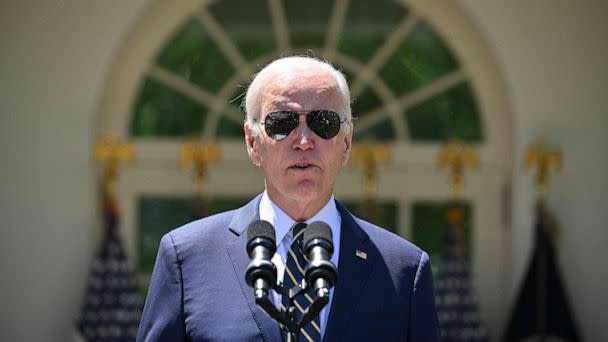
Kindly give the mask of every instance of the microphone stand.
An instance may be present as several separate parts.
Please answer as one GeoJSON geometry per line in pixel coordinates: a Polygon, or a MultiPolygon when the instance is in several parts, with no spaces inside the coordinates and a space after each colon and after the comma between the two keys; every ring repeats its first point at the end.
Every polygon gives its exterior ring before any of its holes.
{"type": "MultiPolygon", "coordinates": [[[[329,300],[329,289],[325,287],[319,288],[316,292],[317,297],[314,300],[304,311],[300,320],[296,321],[295,309],[295,296],[301,293],[308,291],[310,288],[303,279],[301,284],[288,289],[281,283],[275,285],[273,289],[283,296],[288,296],[289,301],[289,305],[286,309],[286,315],[283,315],[270,300],[268,297],[268,291],[260,289],[254,291],[255,301],[267,314],[278,322],[286,332],[286,342],[299,342],[299,333],[302,327],[311,322],[320,312],[329,300]]],[[[263,281],[261,278],[257,281],[263,281]]]]}

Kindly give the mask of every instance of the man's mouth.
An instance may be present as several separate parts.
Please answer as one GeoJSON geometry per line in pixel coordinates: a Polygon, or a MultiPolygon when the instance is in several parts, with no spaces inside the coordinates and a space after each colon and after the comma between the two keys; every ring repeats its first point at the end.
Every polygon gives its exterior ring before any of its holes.
{"type": "Polygon", "coordinates": [[[312,164],[306,163],[298,163],[294,165],[293,164],[292,168],[299,169],[306,169],[313,166],[312,164]]]}

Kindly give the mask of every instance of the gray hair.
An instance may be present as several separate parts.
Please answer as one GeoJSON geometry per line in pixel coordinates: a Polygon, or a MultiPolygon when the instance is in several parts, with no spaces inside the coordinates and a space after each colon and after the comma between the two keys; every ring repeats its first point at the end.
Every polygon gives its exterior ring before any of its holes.
{"type": "MultiPolygon", "coordinates": [[[[329,73],[336,80],[342,100],[341,114],[348,123],[352,122],[352,115],[350,103],[350,91],[344,74],[329,63],[313,57],[303,56],[290,56],[277,59],[268,64],[264,68],[254,75],[241,105],[246,114],[246,120],[250,125],[254,123],[254,119],[259,118],[261,114],[260,92],[267,79],[276,72],[282,69],[288,69],[305,65],[317,67],[329,73]]],[[[345,127],[350,127],[350,125],[345,125],[345,127]]]]}

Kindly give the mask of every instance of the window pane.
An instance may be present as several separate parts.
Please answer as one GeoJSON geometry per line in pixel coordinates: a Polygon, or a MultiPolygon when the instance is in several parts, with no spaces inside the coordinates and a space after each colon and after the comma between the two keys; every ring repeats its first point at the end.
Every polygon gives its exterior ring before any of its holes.
{"type": "Polygon", "coordinates": [[[183,77],[193,83],[208,91],[217,92],[225,82],[234,72],[233,67],[229,64],[228,60],[206,33],[198,19],[194,18],[183,27],[164,48],[156,60],[157,64],[183,77]]]}
{"type": "Polygon", "coordinates": [[[202,131],[206,116],[207,109],[156,80],[148,77],[145,81],[141,90],[135,107],[130,129],[131,135],[136,137],[147,136],[186,136],[195,135],[202,131]]]}
{"type": "Polygon", "coordinates": [[[469,142],[480,142],[482,139],[482,134],[480,118],[471,89],[467,82],[450,89],[446,92],[418,105],[405,112],[411,140],[428,141],[446,140],[456,138],[469,142]]]}
{"type": "Polygon", "coordinates": [[[398,48],[393,55],[381,70],[380,74],[387,84],[393,90],[394,94],[399,95],[411,91],[432,81],[448,73],[457,69],[457,63],[453,56],[445,45],[441,40],[425,22],[419,22],[405,41],[398,48]]]}
{"type": "Polygon", "coordinates": [[[225,0],[216,2],[210,6],[209,11],[222,28],[232,40],[246,60],[250,61],[272,52],[276,49],[275,36],[266,0],[225,0]]]}
{"type": "MultiPolygon", "coordinates": [[[[152,272],[160,241],[163,235],[175,228],[192,221],[200,217],[200,211],[194,198],[174,197],[143,197],[139,199],[138,227],[138,248],[139,252],[138,263],[138,272],[148,274],[152,272]]],[[[204,204],[206,216],[225,211],[238,208],[249,202],[251,198],[217,198],[204,204]]]]}
{"type": "MultiPolygon", "coordinates": [[[[245,117],[244,109],[240,109],[239,112],[241,116],[238,122],[231,117],[223,116],[220,117],[216,133],[216,137],[221,138],[233,139],[236,138],[240,140],[244,137],[243,125],[245,117]]],[[[245,96],[246,87],[240,85],[235,88],[234,93],[229,98],[226,102],[231,104],[234,106],[240,106],[245,96]]]]}
{"type": "Polygon", "coordinates": [[[391,201],[377,201],[362,200],[358,201],[345,201],[344,203],[347,207],[355,216],[384,228],[392,232],[397,232],[398,212],[397,202],[391,201]]]}
{"type": "MultiPolygon", "coordinates": [[[[306,1],[283,1],[286,15],[286,19],[289,30],[291,45],[297,47],[321,47],[324,45],[325,37],[333,5],[333,1],[321,0],[308,0],[306,1]]],[[[322,52],[323,51],[313,51],[313,56],[322,52]]]]}
{"type": "Polygon", "coordinates": [[[235,138],[242,139],[244,136],[243,123],[237,123],[232,120],[225,117],[221,117],[219,122],[217,134],[218,137],[229,138],[235,138]]]}
{"type": "Polygon", "coordinates": [[[384,141],[390,141],[395,140],[396,136],[394,129],[392,120],[388,118],[381,121],[381,122],[363,130],[357,128],[355,122],[355,128],[353,138],[355,141],[359,141],[367,139],[371,140],[384,141]]]}
{"type": "Polygon", "coordinates": [[[383,104],[374,91],[371,90],[371,88],[366,88],[366,90],[360,94],[357,98],[353,99],[352,108],[353,116],[360,118],[365,117],[369,112],[381,107],[383,104]]]}
{"type": "Polygon", "coordinates": [[[363,62],[367,62],[372,58],[401,20],[403,20],[407,14],[406,8],[394,1],[383,0],[372,3],[368,0],[350,0],[342,34],[339,45],[339,51],[363,62]]]}
{"type": "MultiPolygon", "coordinates": [[[[445,202],[420,202],[412,204],[412,214],[413,242],[429,254],[434,274],[438,270],[443,239],[445,235],[448,224],[446,216],[449,203],[445,202]]],[[[470,261],[472,222],[471,224],[472,214],[472,209],[470,203],[460,202],[463,209],[464,215],[462,227],[464,246],[464,250],[470,261]]]]}

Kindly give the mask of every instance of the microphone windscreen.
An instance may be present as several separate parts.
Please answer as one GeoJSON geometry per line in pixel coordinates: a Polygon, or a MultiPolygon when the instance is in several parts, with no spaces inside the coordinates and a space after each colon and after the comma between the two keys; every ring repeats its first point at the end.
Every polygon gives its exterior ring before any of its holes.
{"type": "Polygon", "coordinates": [[[248,227],[247,236],[247,240],[250,241],[253,239],[258,237],[270,239],[274,243],[276,243],[275,230],[273,226],[270,222],[262,220],[257,220],[250,223],[248,227]]]}
{"type": "Polygon", "coordinates": [[[304,242],[304,246],[307,246],[308,242],[314,239],[323,239],[333,244],[332,233],[330,227],[327,223],[320,221],[316,221],[309,224],[306,228],[304,232],[304,236],[303,238],[304,242]]]}

